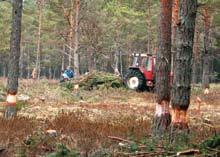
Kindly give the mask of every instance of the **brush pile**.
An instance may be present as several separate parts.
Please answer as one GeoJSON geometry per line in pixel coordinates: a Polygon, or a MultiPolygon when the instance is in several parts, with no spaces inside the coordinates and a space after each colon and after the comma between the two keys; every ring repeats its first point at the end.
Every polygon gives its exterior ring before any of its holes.
{"type": "Polygon", "coordinates": [[[120,88],[124,86],[123,82],[121,78],[113,74],[104,72],[98,72],[96,71],[82,76],[81,77],[79,80],[75,80],[74,83],[74,84],[78,84],[80,88],[86,90],[90,90],[104,88],[120,88]]]}

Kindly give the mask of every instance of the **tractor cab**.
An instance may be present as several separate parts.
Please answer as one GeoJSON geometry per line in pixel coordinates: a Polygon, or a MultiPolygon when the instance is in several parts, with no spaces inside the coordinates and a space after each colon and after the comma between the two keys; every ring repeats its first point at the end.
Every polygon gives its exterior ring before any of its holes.
{"type": "Polygon", "coordinates": [[[132,54],[133,60],[132,66],[130,66],[125,78],[125,82],[128,88],[137,90],[141,90],[147,87],[148,88],[153,88],[154,86],[154,74],[156,59],[156,57],[152,55],[136,53],[134,53],[132,54]]]}

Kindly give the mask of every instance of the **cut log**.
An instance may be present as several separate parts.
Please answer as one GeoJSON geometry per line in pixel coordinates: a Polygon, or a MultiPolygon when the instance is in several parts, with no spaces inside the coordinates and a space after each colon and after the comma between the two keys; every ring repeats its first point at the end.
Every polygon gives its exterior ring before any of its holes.
{"type": "Polygon", "coordinates": [[[188,149],[190,150],[180,151],[182,152],[177,152],[177,156],[184,155],[192,155],[200,153],[201,152],[197,149],[188,149]]]}

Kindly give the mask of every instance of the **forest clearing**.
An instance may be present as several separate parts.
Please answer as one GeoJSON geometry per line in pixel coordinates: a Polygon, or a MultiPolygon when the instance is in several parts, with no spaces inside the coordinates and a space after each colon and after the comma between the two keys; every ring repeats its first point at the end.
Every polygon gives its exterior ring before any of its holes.
{"type": "MultiPolygon", "coordinates": [[[[1,135],[1,146],[3,156],[19,155],[34,156],[46,155],[61,151],[56,146],[61,143],[73,152],[81,154],[80,156],[151,156],[165,155],[170,156],[174,155],[178,152],[191,149],[200,149],[200,145],[203,141],[220,133],[220,106],[219,102],[220,92],[220,85],[212,84],[209,96],[204,96],[202,89],[198,86],[193,88],[189,111],[190,123],[190,133],[187,141],[182,141],[185,137],[181,137],[181,140],[177,142],[180,146],[167,145],[168,142],[166,137],[162,143],[153,142],[151,127],[155,108],[155,94],[147,92],[138,92],[129,90],[124,87],[116,89],[111,88],[95,89],[93,91],[68,89],[66,86],[62,86],[55,80],[45,80],[37,81],[24,79],[20,81],[20,87],[18,95],[18,107],[17,118],[8,121],[1,118],[0,137],[1,135]],[[49,137],[48,130],[56,130],[56,136],[49,137]],[[199,102],[197,101],[197,97],[201,97],[201,103],[200,112],[198,109],[199,102]],[[30,143],[24,142],[28,139],[30,143]]],[[[203,150],[203,155],[216,156],[219,151],[211,150],[203,150]]],[[[5,79],[2,78],[0,82],[0,93],[4,93],[5,87],[5,79]]]]}
{"type": "Polygon", "coordinates": [[[220,156],[220,32],[220,0],[0,0],[0,126],[0,156],[5,157],[152,157],[201,156],[216,157],[220,156]]]}

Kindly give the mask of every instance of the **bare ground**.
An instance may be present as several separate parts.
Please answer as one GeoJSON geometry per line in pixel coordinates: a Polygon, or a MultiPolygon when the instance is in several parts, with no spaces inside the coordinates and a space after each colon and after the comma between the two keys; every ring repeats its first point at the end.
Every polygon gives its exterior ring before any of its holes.
{"type": "MultiPolygon", "coordinates": [[[[61,86],[56,80],[43,80],[39,82],[31,80],[21,80],[18,95],[22,98],[28,96],[29,100],[19,101],[21,105],[19,109],[17,118],[8,121],[1,118],[0,137],[1,135],[0,146],[5,149],[3,156],[15,156],[15,154],[21,154],[20,150],[24,150],[23,154],[30,156],[42,156],[56,150],[56,143],[64,143],[70,149],[77,149],[81,154],[81,156],[88,156],[89,152],[102,148],[107,148],[112,151],[116,149],[118,153],[123,150],[117,148],[120,141],[110,139],[109,136],[114,136],[140,143],[147,139],[150,139],[151,131],[151,124],[154,113],[155,97],[153,93],[142,92],[140,93],[124,89],[109,89],[105,88],[100,90],[87,91],[81,90],[69,90],[61,86]],[[57,131],[57,137],[51,141],[47,139],[46,142],[39,137],[44,135],[47,129],[53,129],[57,131]],[[30,137],[34,138],[36,145],[25,146],[23,141],[30,137]]],[[[190,121],[190,127],[193,137],[191,143],[196,144],[213,135],[220,132],[220,85],[212,85],[209,96],[205,96],[199,87],[193,88],[191,104],[189,109],[190,121]],[[201,112],[198,111],[198,96],[201,100],[201,112]]],[[[5,79],[0,79],[0,88],[5,86],[5,79]]],[[[5,104],[2,101],[1,105],[5,104]]],[[[121,155],[113,155],[116,156],[123,156],[121,155]]],[[[153,150],[157,152],[158,150],[153,150]]]]}

